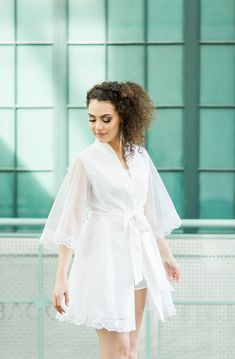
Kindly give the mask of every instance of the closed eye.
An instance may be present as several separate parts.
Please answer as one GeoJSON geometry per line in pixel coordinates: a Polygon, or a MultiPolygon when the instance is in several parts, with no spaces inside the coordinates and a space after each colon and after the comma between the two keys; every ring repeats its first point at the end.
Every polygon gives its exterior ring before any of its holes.
{"type": "MultiPolygon", "coordinates": [[[[110,118],[106,120],[103,120],[103,122],[108,123],[111,121],[111,118],[110,118]]],[[[97,120],[93,120],[89,119],[89,122],[95,122],[97,120]]]]}

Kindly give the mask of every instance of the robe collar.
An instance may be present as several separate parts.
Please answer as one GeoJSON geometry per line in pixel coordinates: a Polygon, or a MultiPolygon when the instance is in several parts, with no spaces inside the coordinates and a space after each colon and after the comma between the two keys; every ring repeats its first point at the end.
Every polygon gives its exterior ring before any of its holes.
{"type": "MultiPolygon", "coordinates": [[[[108,153],[110,153],[115,159],[119,161],[119,163],[123,166],[121,163],[120,159],[118,159],[118,156],[116,152],[110,144],[106,142],[101,142],[96,137],[93,144],[102,151],[108,153]]],[[[131,160],[130,158],[127,158],[127,164],[130,169],[131,162],[130,164],[131,160]]]]}
{"type": "Polygon", "coordinates": [[[95,137],[94,144],[94,145],[104,151],[110,152],[111,153],[115,152],[111,145],[106,142],[102,142],[100,141],[96,138],[95,137]]]}

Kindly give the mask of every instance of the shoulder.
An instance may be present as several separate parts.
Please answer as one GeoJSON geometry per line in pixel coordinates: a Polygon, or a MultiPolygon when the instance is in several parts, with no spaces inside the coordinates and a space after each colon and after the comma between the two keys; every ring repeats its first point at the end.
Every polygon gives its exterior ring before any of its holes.
{"type": "Polygon", "coordinates": [[[90,158],[93,152],[93,148],[92,144],[80,151],[76,154],[74,156],[70,162],[69,166],[68,167],[68,171],[70,171],[74,169],[84,169],[85,167],[84,165],[88,158],[90,158]]]}
{"type": "Polygon", "coordinates": [[[136,155],[138,157],[140,157],[144,159],[147,159],[148,155],[147,149],[144,146],[140,145],[134,145],[135,156],[136,155]]]}
{"type": "Polygon", "coordinates": [[[87,146],[87,147],[80,151],[74,156],[73,161],[75,163],[80,163],[85,161],[85,160],[90,158],[94,153],[94,147],[93,143],[87,146]]]}

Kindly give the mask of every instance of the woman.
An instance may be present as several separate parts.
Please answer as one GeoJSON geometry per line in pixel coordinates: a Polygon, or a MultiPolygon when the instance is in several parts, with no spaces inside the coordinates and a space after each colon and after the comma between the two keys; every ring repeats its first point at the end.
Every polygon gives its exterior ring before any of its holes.
{"type": "Polygon", "coordinates": [[[175,315],[176,311],[171,296],[171,291],[175,291],[167,279],[179,281],[180,269],[172,254],[164,236],[182,224],[169,195],[144,145],[144,131],[148,129],[153,119],[154,107],[148,95],[139,84],[131,82],[120,82],[112,81],[95,85],[87,94],[87,103],[90,129],[95,136],[94,143],[78,153],[69,168],[55,199],[42,234],[40,240],[45,246],[54,248],[59,255],[55,286],[53,294],[53,305],[57,311],[56,319],[95,327],[103,359],[136,358],[138,343],[138,336],[145,306],[154,313],[154,318],[164,321],[168,317],[175,315]],[[74,257],[68,279],[67,275],[72,253],[74,257]]]}

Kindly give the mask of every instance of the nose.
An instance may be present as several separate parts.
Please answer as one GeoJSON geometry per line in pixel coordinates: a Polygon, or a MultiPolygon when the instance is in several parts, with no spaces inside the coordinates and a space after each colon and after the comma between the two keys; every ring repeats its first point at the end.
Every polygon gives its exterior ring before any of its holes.
{"type": "Polygon", "coordinates": [[[95,130],[98,132],[104,132],[104,127],[102,123],[98,121],[96,121],[95,130]]]}

